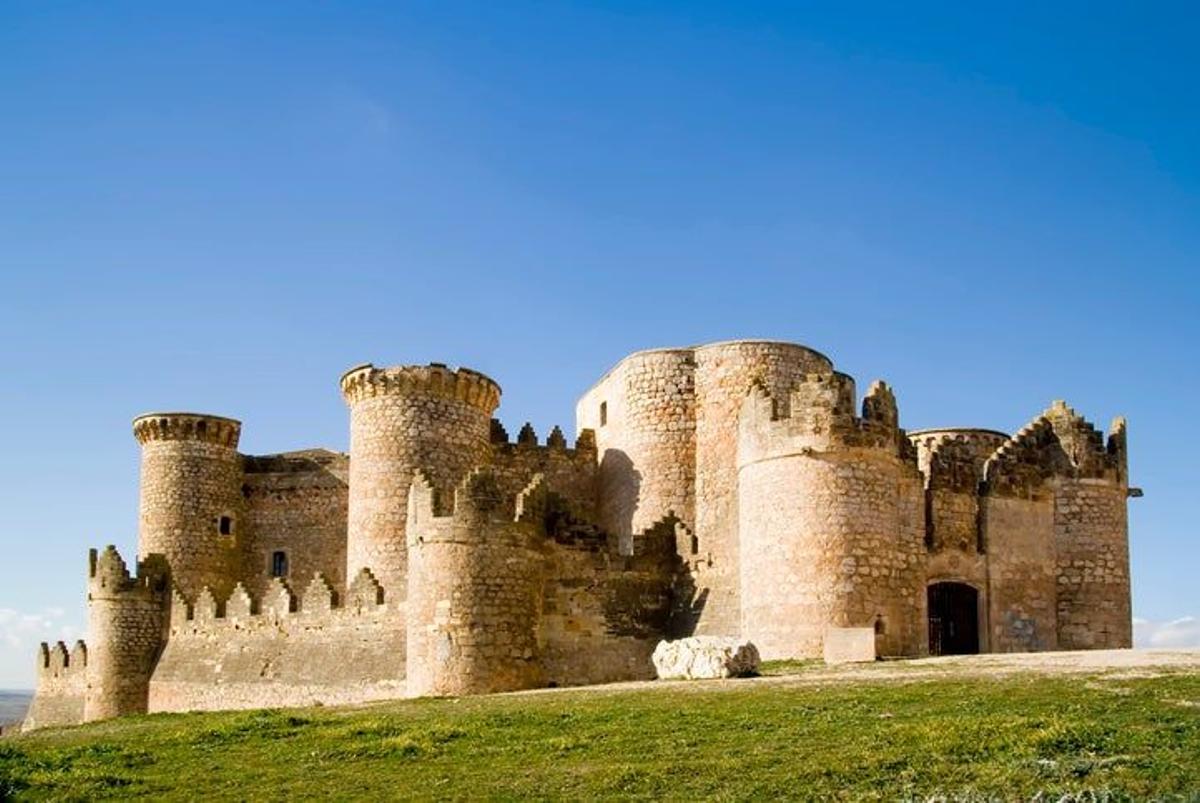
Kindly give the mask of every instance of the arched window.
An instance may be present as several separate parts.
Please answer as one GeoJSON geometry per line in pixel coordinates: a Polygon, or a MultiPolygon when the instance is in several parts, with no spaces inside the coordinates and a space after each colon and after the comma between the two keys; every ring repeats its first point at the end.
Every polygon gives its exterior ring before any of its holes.
{"type": "Polygon", "coordinates": [[[271,566],[271,576],[281,578],[288,576],[288,559],[285,551],[274,551],[272,555],[271,566]]]}

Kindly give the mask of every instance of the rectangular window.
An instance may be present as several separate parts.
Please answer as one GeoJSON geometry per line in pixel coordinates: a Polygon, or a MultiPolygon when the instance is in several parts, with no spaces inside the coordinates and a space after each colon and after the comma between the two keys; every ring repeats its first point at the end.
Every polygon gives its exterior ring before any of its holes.
{"type": "Polygon", "coordinates": [[[599,422],[600,426],[605,426],[607,422],[607,402],[601,402],[599,410],[599,422]]]}
{"type": "Polygon", "coordinates": [[[272,553],[271,572],[271,577],[286,577],[288,573],[288,560],[285,551],[276,551],[272,553]]]}
{"type": "Polygon", "coordinates": [[[221,516],[219,519],[219,535],[231,535],[233,530],[233,520],[231,516],[221,516]]]}

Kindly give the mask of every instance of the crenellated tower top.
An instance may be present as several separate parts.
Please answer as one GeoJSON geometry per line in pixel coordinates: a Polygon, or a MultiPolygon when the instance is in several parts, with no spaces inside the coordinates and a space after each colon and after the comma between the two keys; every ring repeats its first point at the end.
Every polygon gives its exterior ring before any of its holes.
{"type": "Polygon", "coordinates": [[[368,398],[386,395],[431,395],[460,401],[474,406],[490,415],[499,404],[501,389],[495,381],[483,374],[467,368],[452,369],[443,364],[434,363],[424,366],[411,365],[380,368],[368,363],[351,368],[341,377],[340,384],[344,400],[351,405],[368,398]]]}
{"type": "Polygon", "coordinates": [[[134,437],[143,445],[152,441],[178,441],[182,440],[201,441],[236,449],[240,437],[241,421],[216,415],[187,412],[154,412],[139,416],[132,421],[134,437]]]}

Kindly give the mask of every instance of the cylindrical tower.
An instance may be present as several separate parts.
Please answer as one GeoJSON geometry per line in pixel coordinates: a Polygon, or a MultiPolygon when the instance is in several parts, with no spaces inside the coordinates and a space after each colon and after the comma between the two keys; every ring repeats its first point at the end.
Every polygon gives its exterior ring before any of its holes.
{"type": "Polygon", "coordinates": [[[142,447],[139,519],[139,557],[162,554],[169,564],[173,581],[187,597],[194,598],[205,585],[222,601],[236,583],[241,566],[242,467],[237,448],[241,423],[230,418],[194,413],[152,413],[135,418],[132,432],[142,447]]]}
{"type": "Polygon", "coordinates": [[[409,696],[480,694],[541,686],[544,678],[538,635],[541,616],[544,561],[541,551],[540,514],[531,511],[537,502],[527,503],[519,521],[515,515],[512,500],[501,499],[495,479],[487,473],[472,473],[456,488],[453,513],[436,517],[432,489],[422,477],[411,486],[408,537],[410,553],[406,623],[407,631],[406,682],[409,696]]]}
{"type": "Polygon", "coordinates": [[[350,410],[350,452],[347,563],[347,577],[354,577],[363,567],[371,570],[390,599],[405,599],[407,578],[406,513],[409,488],[415,471],[422,468],[436,484],[448,486],[458,482],[472,468],[486,462],[490,453],[490,421],[500,397],[500,386],[483,374],[464,368],[453,370],[439,364],[377,368],[368,364],[351,369],[341,379],[341,390],[350,410]]]}
{"type": "Polygon", "coordinates": [[[89,562],[89,631],[88,680],[84,706],[84,721],[91,721],[147,712],[148,706],[149,682],[164,634],[166,619],[168,572],[161,558],[157,556],[139,567],[138,577],[131,577],[124,562],[111,544],[102,553],[91,550],[89,562]]]}
{"type": "MultiPolygon", "coordinates": [[[[691,531],[694,527],[695,455],[695,405],[693,352],[689,349],[660,349],[637,352],[622,360],[578,401],[576,411],[578,430],[591,429],[595,432],[599,465],[599,524],[617,537],[622,553],[633,554],[633,536],[643,533],[672,513],[691,531]]],[[[687,557],[691,546],[681,544],[681,554],[687,557]]]]}
{"type": "Polygon", "coordinates": [[[708,559],[695,578],[698,594],[696,633],[737,636],[740,628],[737,450],[737,416],[751,384],[760,386],[777,397],[781,408],[786,408],[789,390],[807,373],[832,373],[832,363],[825,355],[803,346],[785,342],[744,340],[717,343],[695,348],[695,534],[699,553],[708,559]]]}
{"type": "Polygon", "coordinates": [[[810,375],[791,393],[783,415],[779,398],[757,388],[747,397],[739,425],[738,495],[741,593],[741,636],[754,642],[765,659],[821,656],[828,627],[876,628],[878,653],[893,655],[919,653],[921,643],[923,523],[921,481],[910,449],[898,439],[894,399],[884,385],[873,386],[861,418],[854,416],[852,379],[832,372],[810,375]]]}

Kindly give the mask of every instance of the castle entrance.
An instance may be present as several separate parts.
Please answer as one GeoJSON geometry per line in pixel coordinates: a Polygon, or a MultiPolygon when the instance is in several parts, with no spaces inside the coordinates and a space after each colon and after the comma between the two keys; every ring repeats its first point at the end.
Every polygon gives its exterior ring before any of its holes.
{"type": "Polygon", "coordinates": [[[979,652],[978,611],[978,591],[967,584],[952,582],[941,582],[929,585],[927,590],[928,600],[929,655],[951,655],[974,654],[979,652]]]}

